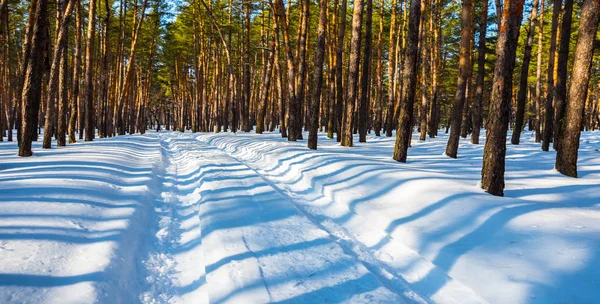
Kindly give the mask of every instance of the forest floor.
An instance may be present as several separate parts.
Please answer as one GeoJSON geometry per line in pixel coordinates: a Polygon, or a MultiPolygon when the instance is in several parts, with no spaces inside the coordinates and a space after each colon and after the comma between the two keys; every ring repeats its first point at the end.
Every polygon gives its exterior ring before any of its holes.
{"type": "Polygon", "coordinates": [[[583,132],[579,160],[579,179],[566,178],[552,169],[556,152],[542,152],[527,131],[520,146],[508,146],[505,198],[494,197],[479,189],[483,145],[472,145],[462,138],[457,160],[443,156],[447,135],[421,143],[415,133],[407,165],[391,160],[394,138],[368,136],[368,141],[347,149],[321,135],[317,152],[306,149],[306,140],[290,144],[276,133],[256,134],[151,132],[144,135],[123,136],[44,150],[35,142],[33,158],[17,158],[15,143],[0,142],[0,303],[261,303],[265,302],[310,303],[595,303],[600,294],[600,132],[583,132]]]}

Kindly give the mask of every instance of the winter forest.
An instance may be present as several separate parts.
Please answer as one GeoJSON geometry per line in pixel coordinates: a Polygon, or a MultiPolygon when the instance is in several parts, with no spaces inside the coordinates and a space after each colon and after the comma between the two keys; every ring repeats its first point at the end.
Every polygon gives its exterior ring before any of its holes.
{"type": "Polygon", "coordinates": [[[600,293],[600,0],[4,0],[0,0],[0,303],[598,303],[600,293]]]}

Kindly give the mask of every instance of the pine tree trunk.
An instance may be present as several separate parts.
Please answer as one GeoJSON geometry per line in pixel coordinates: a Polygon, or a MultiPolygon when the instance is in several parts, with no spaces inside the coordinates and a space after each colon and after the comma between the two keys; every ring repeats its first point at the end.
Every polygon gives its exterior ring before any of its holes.
{"type": "Polygon", "coordinates": [[[555,168],[560,172],[565,175],[573,177],[577,177],[577,165],[578,151],[583,120],[582,116],[587,98],[589,81],[591,74],[591,64],[593,56],[594,45],[594,41],[600,20],[600,0],[585,0],[582,7],[579,29],[579,34],[574,56],[574,62],[568,101],[566,108],[565,123],[561,130],[560,139],[560,143],[558,147],[555,168]]]}
{"type": "Polygon", "coordinates": [[[551,29],[551,37],[547,73],[547,93],[545,103],[545,109],[546,109],[542,143],[542,151],[548,151],[550,144],[553,138],[553,121],[554,115],[553,100],[555,93],[554,72],[555,58],[557,39],[557,32],[559,20],[559,16],[561,9],[562,0],[553,0],[553,11],[551,29]]]}
{"type": "Polygon", "coordinates": [[[365,45],[363,51],[363,56],[361,78],[361,98],[360,98],[358,123],[359,133],[359,142],[366,142],[367,127],[369,116],[369,102],[368,102],[370,83],[370,68],[372,48],[372,22],[373,0],[366,0],[367,6],[366,16],[365,45]]]}
{"type": "Polygon", "coordinates": [[[544,12],[545,0],[540,0],[539,18],[538,33],[538,50],[537,61],[535,101],[535,142],[538,143],[541,141],[541,121],[542,87],[542,68],[543,42],[543,34],[544,16],[544,12]]]}
{"type": "Polygon", "coordinates": [[[323,68],[325,53],[325,46],[327,19],[327,0],[319,0],[319,25],[317,31],[316,51],[314,59],[314,67],[312,100],[310,103],[310,116],[308,144],[308,149],[317,149],[318,128],[319,126],[318,119],[320,115],[319,111],[320,107],[321,92],[323,84],[323,68]]]}
{"type": "Polygon", "coordinates": [[[526,100],[528,88],[529,67],[531,59],[531,54],[533,43],[533,39],[535,27],[535,20],[537,17],[537,12],[538,0],[533,0],[532,11],[530,18],[526,43],[524,51],[523,60],[520,76],[519,90],[517,98],[517,109],[516,113],[515,126],[512,134],[511,141],[512,144],[517,145],[520,143],[520,136],[523,128],[525,112],[526,100]]]}
{"type": "Polygon", "coordinates": [[[567,70],[569,51],[569,46],[571,31],[573,4],[573,0],[565,0],[563,11],[563,16],[560,33],[560,43],[558,53],[557,74],[554,101],[553,104],[555,108],[554,123],[553,132],[554,130],[554,136],[553,147],[555,150],[558,148],[560,137],[559,135],[563,126],[566,122],[564,118],[566,106],[567,84],[567,70]]]}
{"type": "Polygon", "coordinates": [[[41,102],[42,80],[44,72],[42,68],[45,58],[44,54],[47,38],[46,33],[48,26],[48,18],[47,13],[48,9],[47,0],[33,0],[31,3],[32,9],[29,11],[34,13],[28,25],[28,31],[31,35],[30,43],[27,47],[27,51],[24,55],[24,77],[22,94],[21,121],[21,132],[18,156],[28,157],[33,154],[31,148],[33,139],[37,130],[36,118],[38,114],[39,108],[41,102]]]}
{"type": "Polygon", "coordinates": [[[394,93],[395,88],[396,60],[395,60],[397,51],[396,50],[396,45],[395,41],[397,40],[395,30],[397,26],[397,11],[398,9],[397,0],[392,0],[390,31],[389,43],[388,64],[388,98],[387,102],[386,111],[385,132],[387,137],[391,137],[394,123],[394,106],[396,98],[394,93]]]}
{"type": "Polygon", "coordinates": [[[403,74],[404,80],[403,90],[401,95],[402,99],[400,106],[400,113],[398,123],[395,146],[393,155],[393,159],[400,162],[406,162],[408,147],[409,147],[412,133],[412,120],[416,89],[417,75],[418,51],[421,7],[421,1],[416,0],[410,2],[410,18],[408,22],[408,34],[406,48],[406,58],[403,66],[404,72],[403,74]]]}
{"type": "Polygon", "coordinates": [[[457,154],[459,142],[459,138],[461,129],[462,115],[464,105],[466,98],[467,83],[469,76],[469,72],[471,68],[471,48],[470,48],[473,32],[473,27],[472,23],[473,19],[473,5],[472,0],[463,0],[462,3],[461,26],[461,32],[459,66],[457,89],[453,106],[452,111],[450,134],[446,149],[446,155],[452,158],[457,158],[457,154]]]}
{"type": "Polygon", "coordinates": [[[490,194],[503,197],[504,191],[504,183],[506,140],[512,95],[512,83],[519,33],[519,28],[522,20],[524,0],[505,0],[499,35],[496,45],[496,60],[493,77],[493,86],[491,95],[486,142],[485,142],[482,173],[481,187],[490,194]]]}
{"type": "Polygon", "coordinates": [[[75,134],[78,114],[79,102],[80,75],[81,55],[81,24],[82,24],[80,0],[71,0],[76,2],[76,25],[75,48],[73,68],[72,91],[69,104],[70,112],[70,116],[68,126],[68,133],[69,143],[72,144],[76,142],[75,134]]]}
{"type": "Polygon", "coordinates": [[[488,0],[483,0],[482,5],[480,18],[479,31],[478,59],[477,63],[478,67],[475,93],[471,110],[472,110],[472,116],[473,132],[471,136],[471,144],[479,144],[480,132],[482,127],[483,117],[483,98],[485,75],[486,38],[488,7],[488,0]]]}
{"type": "Polygon", "coordinates": [[[347,87],[348,89],[345,105],[345,112],[343,117],[341,145],[347,147],[353,147],[353,119],[355,106],[358,94],[358,78],[360,57],[361,45],[362,21],[363,11],[363,0],[355,0],[353,8],[352,31],[350,47],[350,51],[348,77],[347,87]]]}
{"type": "Polygon", "coordinates": [[[85,141],[89,141],[93,140],[95,129],[93,122],[94,111],[93,88],[93,73],[94,51],[95,25],[95,20],[96,0],[90,0],[88,21],[86,53],[85,76],[85,93],[84,97],[85,109],[85,141]]]}

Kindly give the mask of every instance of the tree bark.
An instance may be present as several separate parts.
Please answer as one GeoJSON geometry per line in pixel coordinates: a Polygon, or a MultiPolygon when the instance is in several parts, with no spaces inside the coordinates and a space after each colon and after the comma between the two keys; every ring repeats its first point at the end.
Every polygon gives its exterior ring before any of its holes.
{"type": "Polygon", "coordinates": [[[398,129],[396,135],[396,141],[393,155],[393,159],[400,162],[406,162],[408,149],[410,142],[412,131],[412,120],[416,89],[417,75],[418,51],[421,7],[421,1],[417,0],[410,2],[410,18],[408,24],[408,34],[406,48],[406,55],[405,62],[403,67],[404,71],[403,75],[404,79],[403,91],[401,95],[402,99],[398,124],[398,129]]]}
{"type": "Polygon", "coordinates": [[[323,82],[323,68],[325,53],[325,47],[327,19],[327,0],[319,0],[319,25],[317,31],[316,53],[315,53],[312,100],[310,103],[310,121],[309,125],[310,129],[308,139],[308,149],[317,149],[317,145],[318,129],[319,125],[318,120],[319,116],[321,93],[323,82]]]}
{"type": "Polygon", "coordinates": [[[373,0],[366,0],[367,5],[366,16],[365,45],[363,51],[363,56],[361,78],[361,95],[359,107],[359,119],[358,123],[359,131],[359,142],[366,142],[367,127],[369,116],[369,102],[368,102],[370,83],[370,68],[372,48],[372,22],[373,0]]]}
{"type": "Polygon", "coordinates": [[[354,105],[358,94],[358,78],[361,44],[362,23],[363,9],[363,0],[354,0],[354,9],[352,23],[352,32],[350,48],[350,52],[348,76],[348,81],[347,83],[348,91],[344,107],[346,110],[343,117],[341,145],[347,147],[353,147],[353,133],[352,131],[353,125],[354,105]]]}
{"type": "Polygon", "coordinates": [[[568,101],[566,111],[564,128],[561,128],[560,141],[558,147],[555,168],[560,172],[565,175],[573,177],[577,177],[577,165],[578,151],[583,120],[583,113],[588,92],[588,87],[591,74],[591,66],[593,55],[595,37],[600,21],[600,0],[585,0],[582,7],[577,44],[574,56],[574,62],[568,101]]]}
{"type": "Polygon", "coordinates": [[[553,97],[555,93],[554,72],[555,57],[557,40],[557,32],[562,0],[553,0],[553,11],[551,29],[551,37],[547,73],[547,93],[545,103],[545,109],[546,109],[542,143],[542,151],[548,151],[553,137],[553,120],[554,116],[553,97]]]}
{"type": "Polygon", "coordinates": [[[467,84],[471,67],[471,48],[470,48],[473,32],[473,27],[472,23],[473,19],[473,5],[472,0],[462,0],[461,27],[460,53],[459,58],[459,67],[457,89],[452,110],[450,134],[446,149],[446,155],[452,158],[457,158],[457,154],[460,136],[463,109],[466,98],[466,94],[467,84]]]}
{"type": "Polygon", "coordinates": [[[68,133],[69,143],[72,144],[76,142],[75,132],[76,128],[78,114],[80,79],[81,51],[81,35],[81,9],[80,0],[71,0],[76,2],[76,24],[75,47],[73,69],[72,90],[69,107],[71,111],[68,126],[68,133]]]}
{"type": "Polygon", "coordinates": [[[556,151],[559,145],[561,128],[565,123],[564,118],[566,106],[567,84],[567,69],[569,53],[569,46],[571,31],[573,4],[573,0],[565,0],[563,11],[563,17],[560,32],[560,41],[558,53],[557,72],[554,100],[553,104],[555,108],[554,123],[553,132],[554,130],[554,136],[553,147],[556,151]]]}
{"type": "Polygon", "coordinates": [[[534,127],[535,131],[535,142],[538,143],[541,141],[541,121],[542,87],[542,66],[543,44],[543,34],[544,16],[544,12],[545,0],[540,0],[539,18],[538,33],[538,50],[537,61],[535,101],[535,123],[534,127]]]}
{"type": "Polygon", "coordinates": [[[512,82],[520,25],[522,20],[524,0],[506,0],[504,6],[502,20],[500,27],[499,36],[496,45],[496,60],[493,79],[494,85],[492,89],[486,141],[484,151],[481,186],[484,190],[493,195],[504,196],[504,183],[506,140],[512,95],[512,82]]]}
{"type": "Polygon", "coordinates": [[[92,141],[95,133],[95,127],[93,121],[94,114],[93,85],[93,72],[94,50],[95,26],[95,20],[96,0],[90,0],[89,8],[86,51],[85,78],[85,93],[84,97],[85,107],[85,141],[92,141]]]}
{"type": "Polygon", "coordinates": [[[33,154],[31,148],[33,139],[37,130],[36,118],[38,113],[41,100],[42,80],[44,72],[42,68],[45,58],[44,54],[47,36],[46,33],[48,26],[48,18],[47,13],[48,9],[47,0],[35,0],[31,2],[32,8],[29,12],[35,12],[29,24],[28,22],[28,32],[32,35],[24,63],[25,70],[22,94],[21,132],[18,156],[27,157],[33,154]]]}
{"type": "Polygon", "coordinates": [[[391,137],[393,128],[394,121],[395,87],[396,63],[395,57],[396,59],[396,37],[395,30],[397,26],[396,23],[398,6],[397,4],[397,0],[392,0],[390,32],[389,42],[388,65],[388,97],[386,109],[386,119],[384,127],[385,131],[387,137],[391,137]]]}
{"type": "Polygon", "coordinates": [[[480,132],[482,127],[483,117],[483,96],[485,77],[485,67],[486,45],[487,16],[488,14],[488,0],[483,0],[482,5],[480,18],[479,31],[478,60],[477,62],[478,68],[477,73],[475,94],[473,100],[472,109],[472,117],[473,131],[471,137],[471,144],[479,144],[480,132]]]}
{"type": "Polygon", "coordinates": [[[526,43],[524,51],[523,62],[521,70],[519,88],[517,99],[517,107],[515,125],[511,138],[511,143],[517,146],[520,142],[520,136],[523,128],[527,93],[528,87],[528,83],[529,67],[531,59],[531,54],[533,43],[533,39],[535,27],[535,20],[537,17],[537,12],[538,0],[533,0],[532,11],[530,18],[526,43]]]}

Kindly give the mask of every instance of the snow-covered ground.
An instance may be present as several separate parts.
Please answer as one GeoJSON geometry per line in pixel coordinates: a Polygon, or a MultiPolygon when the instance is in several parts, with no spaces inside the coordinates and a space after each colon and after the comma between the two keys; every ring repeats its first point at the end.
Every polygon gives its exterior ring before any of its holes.
{"type": "Polygon", "coordinates": [[[462,140],[458,160],[443,157],[447,136],[420,143],[415,136],[407,164],[391,161],[394,139],[370,136],[367,143],[351,148],[340,147],[335,141],[320,136],[318,152],[306,149],[304,140],[291,144],[277,134],[201,134],[166,132],[125,136],[45,150],[34,144],[34,157],[17,158],[15,143],[0,143],[0,303],[262,303],[266,302],[313,303],[597,303],[600,291],[600,133],[584,133],[580,150],[579,179],[566,178],[553,170],[555,152],[542,152],[526,133],[522,145],[508,147],[505,198],[492,197],[478,188],[483,145],[472,145],[462,140]]]}

